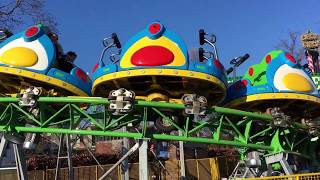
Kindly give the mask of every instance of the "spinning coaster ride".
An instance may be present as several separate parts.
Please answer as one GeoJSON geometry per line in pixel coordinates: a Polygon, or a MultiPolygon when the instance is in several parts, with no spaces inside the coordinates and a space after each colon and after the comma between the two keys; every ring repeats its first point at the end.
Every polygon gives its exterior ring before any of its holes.
{"type": "MultiPolygon", "coordinates": [[[[247,177],[271,175],[275,173],[293,174],[306,169],[292,168],[292,159],[304,158],[309,171],[319,166],[319,158],[316,153],[319,144],[316,140],[320,136],[318,119],[320,103],[318,90],[311,77],[291,55],[281,50],[269,52],[259,64],[251,66],[241,79],[231,84],[227,84],[227,74],[233,69],[226,71],[220,62],[215,44],[216,38],[203,30],[199,31],[200,44],[203,48],[188,50],[182,39],[159,22],[154,22],[127,42],[123,48],[116,34],[103,40],[104,47],[99,61],[94,67],[92,76],[93,83],[83,70],[73,64],[68,72],[58,69],[54,42],[48,38],[42,25],[33,26],[25,31],[6,38],[0,45],[0,94],[0,128],[13,143],[22,143],[18,140],[26,133],[51,133],[123,137],[135,139],[139,141],[131,152],[139,147],[141,172],[140,178],[148,178],[147,163],[147,140],[164,141],[179,141],[217,144],[235,146],[242,158],[231,177],[247,177]],[[83,121],[89,122],[90,130],[79,125],[83,121]],[[84,108],[100,107],[101,111],[89,111],[84,108]],[[125,132],[114,131],[125,127],[125,132]],[[206,50],[206,45],[210,46],[213,50],[206,50]]],[[[249,56],[245,55],[234,64],[236,68],[249,56]]]]}

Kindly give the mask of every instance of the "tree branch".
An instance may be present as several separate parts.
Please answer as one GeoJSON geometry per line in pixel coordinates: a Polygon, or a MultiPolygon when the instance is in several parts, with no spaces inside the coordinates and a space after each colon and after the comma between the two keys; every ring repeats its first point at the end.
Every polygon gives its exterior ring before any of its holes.
{"type": "Polygon", "coordinates": [[[21,1],[23,0],[16,0],[15,6],[11,8],[12,9],[7,12],[4,12],[0,11],[0,16],[2,16],[7,15],[7,16],[12,14],[18,7],[19,9],[20,4],[21,6],[21,1]]]}

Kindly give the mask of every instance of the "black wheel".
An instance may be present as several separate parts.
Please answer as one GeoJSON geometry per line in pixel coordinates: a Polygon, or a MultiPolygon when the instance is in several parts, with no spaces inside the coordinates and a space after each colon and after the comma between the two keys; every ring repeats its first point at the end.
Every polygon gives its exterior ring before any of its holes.
{"type": "MultiPolygon", "coordinates": [[[[166,121],[163,117],[159,116],[160,117],[156,118],[155,123],[155,127],[160,131],[165,132],[169,132],[175,129],[175,127],[170,123],[166,121]]],[[[167,115],[176,125],[178,122],[178,117],[173,115],[167,115]]]]}
{"type": "Polygon", "coordinates": [[[111,103],[108,107],[108,111],[112,113],[114,113],[116,110],[117,109],[111,108],[111,103]]]}
{"type": "Polygon", "coordinates": [[[112,90],[109,94],[108,96],[108,100],[116,100],[116,96],[112,96],[112,93],[116,90],[112,90]]]}
{"type": "Polygon", "coordinates": [[[132,94],[132,99],[135,99],[135,92],[130,90],[130,91],[132,94]]]}
{"type": "Polygon", "coordinates": [[[123,100],[125,101],[129,101],[131,103],[135,102],[134,101],[134,99],[129,97],[124,97],[123,100]]]}

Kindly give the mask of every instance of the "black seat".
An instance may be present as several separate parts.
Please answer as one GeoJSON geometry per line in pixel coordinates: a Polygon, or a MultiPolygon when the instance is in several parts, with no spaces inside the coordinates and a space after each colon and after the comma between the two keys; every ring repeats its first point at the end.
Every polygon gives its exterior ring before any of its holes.
{"type": "Polygon", "coordinates": [[[58,69],[59,69],[65,72],[70,73],[73,68],[75,67],[73,63],[70,62],[65,60],[66,59],[61,58],[59,59],[57,59],[57,63],[58,69]]]}

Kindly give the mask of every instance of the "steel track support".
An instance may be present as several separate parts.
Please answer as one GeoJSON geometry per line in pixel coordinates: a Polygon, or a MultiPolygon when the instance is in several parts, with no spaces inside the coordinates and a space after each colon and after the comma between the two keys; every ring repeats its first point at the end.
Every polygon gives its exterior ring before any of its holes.
{"type": "Polygon", "coordinates": [[[282,152],[279,153],[267,155],[265,157],[266,163],[268,167],[268,175],[272,174],[271,173],[272,168],[271,167],[273,163],[275,163],[279,162],[284,171],[286,175],[290,175],[293,174],[292,168],[290,166],[287,160],[288,156],[288,153],[282,152]]]}
{"type": "Polygon", "coordinates": [[[139,147],[139,143],[136,143],[128,152],[113,165],[108,171],[99,178],[99,180],[102,180],[106,178],[114,169],[118,167],[118,165],[122,162],[129,156],[136,151],[139,147]]]}
{"type": "Polygon", "coordinates": [[[57,162],[55,172],[55,180],[57,180],[59,179],[60,163],[60,159],[62,159],[67,158],[68,164],[68,168],[69,172],[68,177],[69,180],[73,180],[74,178],[74,174],[72,160],[72,148],[70,140],[70,134],[66,135],[66,142],[67,152],[67,156],[61,156],[63,148],[64,143],[64,134],[61,134],[60,137],[59,147],[58,149],[57,162]]]}
{"type": "Polygon", "coordinates": [[[148,161],[148,155],[147,157],[148,149],[148,143],[149,139],[139,139],[139,145],[140,143],[139,152],[139,180],[148,180],[149,178],[148,161]]]}
{"type": "MultiPolygon", "coordinates": [[[[181,180],[185,180],[186,179],[185,166],[184,151],[184,143],[183,141],[179,141],[179,151],[180,167],[180,172],[181,180]]],[[[183,134],[180,130],[179,132],[179,136],[183,136],[183,134]]]]}
{"type": "Polygon", "coordinates": [[[4,137],[2,134],[0,145],[0,159],[3,157],[7,146],[8,142],[4,137]]]}
{"type": "Polygon", "coordinates": [[[28,179],[27,175],[27,171],[26,162],[23,152],[22,145],[20,144],[13,144],[15,159],[17,168],[17,172],[18,178],[20,180],[26,180],[28,179]]]}
{"type": "MultiPolygon", "coordinates": [[[[129,167],[128,158],[124,158],[126,159],[122,162],[122,180],[129,180],[129,167]]],[[[129,149],[129,139],[126,137],[124,137],[123,140],[123,145],[122,152],[124,156],[128,151],[129,149]]],[[[126,126],[125,126],[122,128],[123,132],[126,132],[127,130],[126,126]]]]}
{"type": "Polygon", "coordinates": [[[27,172],[26,161],[23,152],[22,146],[21,144],[17,144],[10,142],[4,138],[4,137],[2,134],[0,145],[0,161],[2,161],[3,160],[5,155],[7,154],[9,156],[10,150],[12,154],[12,150],[13,148],[13,153],[15,160],[16,166],[14,167],[1,168],[0,171],[3,170],[12,169],[16,169],[17,173],[17,179],[20,180],[26,180],[28,179],[27,172]]]}

